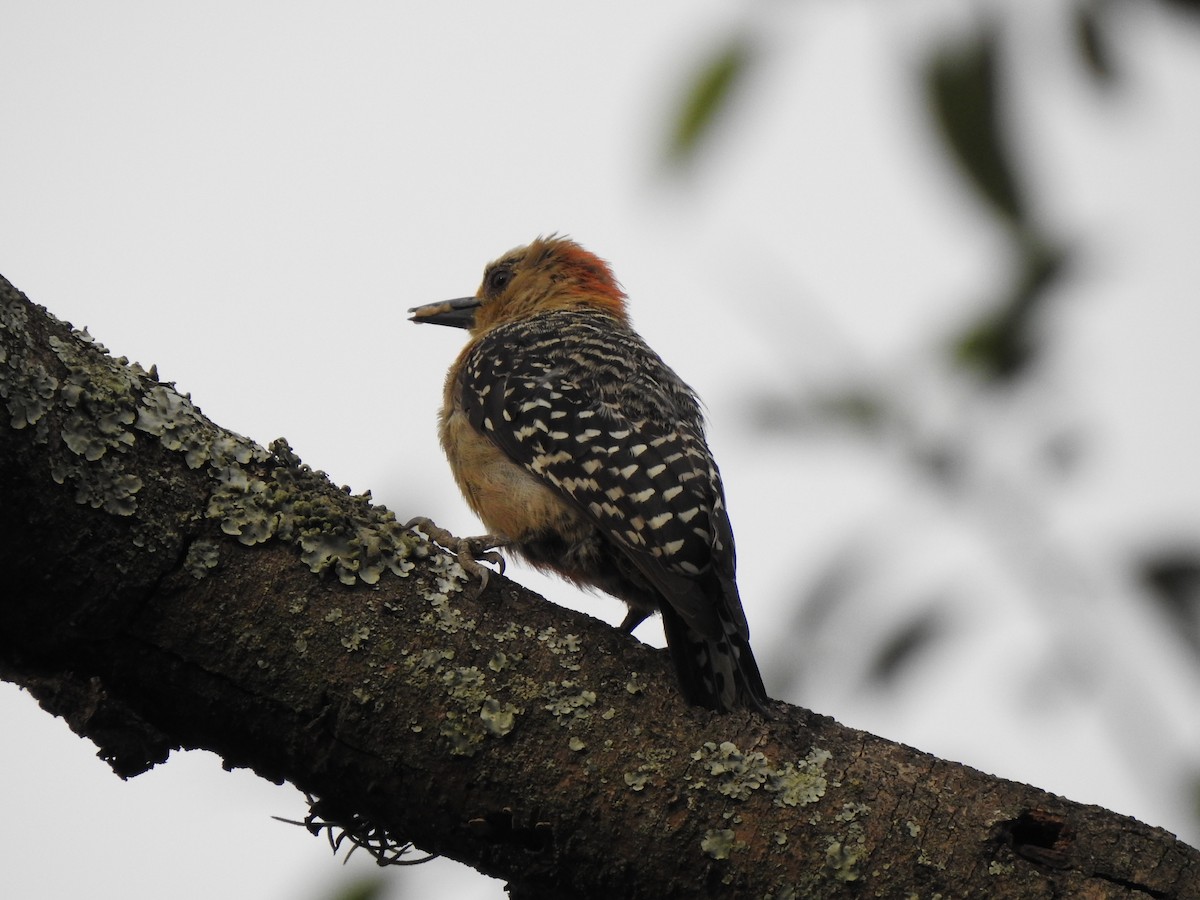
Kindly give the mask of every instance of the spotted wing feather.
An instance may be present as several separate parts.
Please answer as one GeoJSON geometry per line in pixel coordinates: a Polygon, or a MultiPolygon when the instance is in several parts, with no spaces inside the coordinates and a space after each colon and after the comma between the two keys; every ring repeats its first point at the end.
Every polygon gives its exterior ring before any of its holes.
{"type": "Polygon", "coordinates": [[[693,393],[637,335],[603,314],[559,312],[496,330],[479,343],[463,367],[463,406],[470,421],[512,459],[559,492],[602,529],[695,631],[716,639],[730,626],[743,635],[748,631],[734,584],[734,543],[725,510],[719,473],[705,442],[701,412],[693,393]]]}

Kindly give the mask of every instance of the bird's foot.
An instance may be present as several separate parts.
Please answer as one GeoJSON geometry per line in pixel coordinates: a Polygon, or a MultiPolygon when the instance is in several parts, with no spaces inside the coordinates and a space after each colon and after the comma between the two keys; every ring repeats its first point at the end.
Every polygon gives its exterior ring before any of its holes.
{"type": "Polygon", "coordinates": [[[478,595],[486,589],[492,570],[480,562],[494,563],[498,568],[498,573],[502,575],[505,569],[505,561],[496,548],[507,546],[509,540],[495,535],[485,535],[460,538],[442,528],[426,517],[415,517],[404,525],[405,530],[416,530],[427,535],[430,541],[454,554],[458,562],[467,574],[480,580],[478,595]]]}
{"type": "Polygon", "coordinates": [[[632,635],[633,631],[647,618],[653,613],[649,610],[646,610],[639,607],[630,606],[625,617],[622,622],[618,627],[620,631],[632,635]]]}

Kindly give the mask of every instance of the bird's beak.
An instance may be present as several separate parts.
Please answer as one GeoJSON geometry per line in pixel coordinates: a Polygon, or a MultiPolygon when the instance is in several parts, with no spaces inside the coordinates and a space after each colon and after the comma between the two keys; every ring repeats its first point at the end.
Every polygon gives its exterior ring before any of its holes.
{"type": "Polygon", "coordinates": [[[474,325],[476,309],[480,306],[480,302],[475,296],[456,299],[423,305],[410,309],[410,321],[418,323],[430,323],[469,329],[474,325]]]}

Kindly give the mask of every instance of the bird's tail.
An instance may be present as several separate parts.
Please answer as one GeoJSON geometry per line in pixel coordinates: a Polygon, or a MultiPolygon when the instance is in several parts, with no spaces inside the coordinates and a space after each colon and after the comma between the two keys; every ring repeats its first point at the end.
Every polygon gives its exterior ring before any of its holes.
{"type": "Polygon", "coordinates": [[[760,672],[743,628],[722,611],[719,617],[723,633],[716,637],[707,637],[693,629],[667,604],[663,604],[662,614],[665,634],[670,655],[674,664],[683,694],[689,703],[724,712],[737,708],[747,708],[769,716],[768,699],[760,672]]]}

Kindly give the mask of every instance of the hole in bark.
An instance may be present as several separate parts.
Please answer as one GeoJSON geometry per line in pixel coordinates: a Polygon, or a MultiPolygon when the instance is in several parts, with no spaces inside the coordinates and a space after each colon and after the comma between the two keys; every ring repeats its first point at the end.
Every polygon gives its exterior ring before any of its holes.
{"type": "Polygon", "coordinates": [[[1032,861],[1059,868],[1067,866],[1066,854],[1071,844],[1073,836],[1070,826],[1062,816],[1039,809],[1023,811],[1016,819],[1006,823],[1008,843],[1016,854],[1032,861]]]}
{"type": "Polygon", "coordinates": [[[1015,844],[1053,849],[1063,830],[1065,823],[1058,818],[1039,810],[1024,811],[1012,824],[1010,833],[1015,844]]]}

